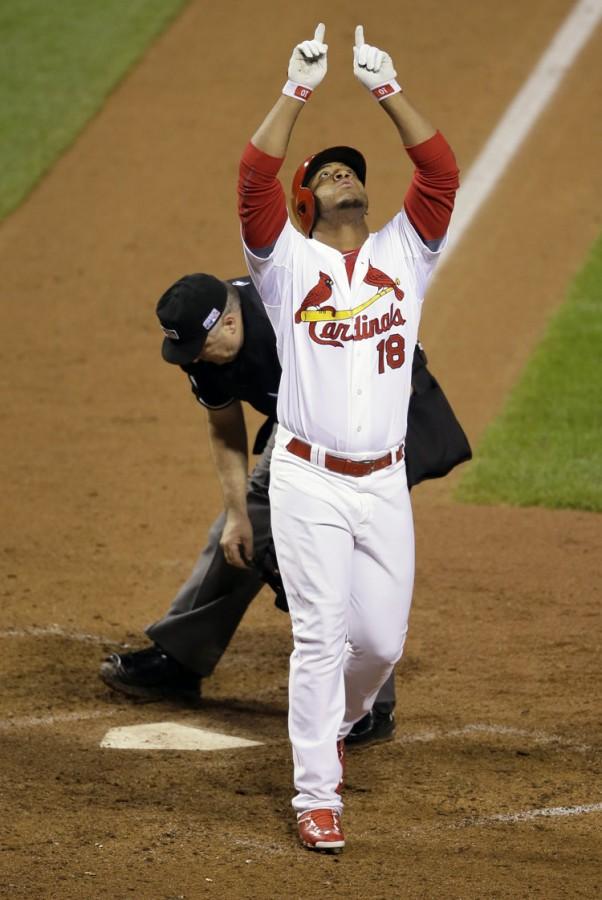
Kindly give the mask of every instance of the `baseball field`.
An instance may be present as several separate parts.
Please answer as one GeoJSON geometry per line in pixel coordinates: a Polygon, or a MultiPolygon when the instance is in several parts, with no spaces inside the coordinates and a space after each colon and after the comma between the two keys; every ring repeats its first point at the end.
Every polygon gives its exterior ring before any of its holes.
{"type": "MultiPolygon", "coordinates": [[[[600,857],[602,827],[600,629],[601,450],[600,367],[602,90],[600,0],[413,4],[310,3],[284,10],[275,2],[144,0],[87,4],[66,0],[50,11],[41,0],[17,0],[0,17],[10,47],[2,65],[3,132],[0,248],[2,336],[3,620],[0,626],[0,896],[34,898],[355,898],[430,900],[497,898],[598,898],[602,892],[600,857]],[[457,212],[463,227],[427,294],[420,335],[431,363],[471,440],[476,459],[446,479],[422,485],[412,492],[417,540],[417,575],[409,637],[397,675],[397,729],[394,741],[348,753],[345,799],[346,850],[340,857],[306,853],[298,844],[290,807],[292,766],[286,719],[290,626],[266,588],[253,605],[195,709],[130,702],[111,693],[98,679],[98,663],[111,650],[145,645],[143,628],[164,612],[190,569],[222,502],[202,413],[180,372],[162,363],[154,305],[164,288],[185,272],[210,271],[223,279],[244,273],[234,190],[241,150],[281,88],[292,46],[312,34],[317,21],[326,22],[330,69],[294,134],[283,176],[286,185],[301,158],[325,145],[350,143],[367,155],[371,226],[378,227],[397,210],[411,171],[393,128],[353,78],[350,55],[355,25],[394,56],[400,82],[450,140],[463,174],[457,212]],[[106,746],[109,731],[168,723],[254,742],[227,750],[117,748],[106,746]]],[[[248,413],[250,435],[262,420],[248,413]]]]}

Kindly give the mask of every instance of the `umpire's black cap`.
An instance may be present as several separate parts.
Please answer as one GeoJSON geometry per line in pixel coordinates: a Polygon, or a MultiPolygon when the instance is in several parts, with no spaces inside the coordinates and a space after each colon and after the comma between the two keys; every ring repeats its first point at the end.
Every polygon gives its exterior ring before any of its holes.
{"type": "Polygon", "coordinates": [[[184,365],[192,363],[201,352],[209,332],[215,326],[222,314],[226,305],[228,289],[226,284],[212,275],[196,273],[183,276],[162,295],[157,304],[156,312],[165,336],[162,346],[162,356],[169,363],[184,365]]]}

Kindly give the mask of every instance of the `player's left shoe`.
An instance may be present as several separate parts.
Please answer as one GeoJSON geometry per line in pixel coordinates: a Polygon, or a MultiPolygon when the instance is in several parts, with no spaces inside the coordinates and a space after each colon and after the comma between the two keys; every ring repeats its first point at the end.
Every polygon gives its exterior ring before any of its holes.
{"type": "Polygon", "coordinates": [[[299,838],[303,846],[309,849],[328,852],[339,852],[345,847],[345,840],[341,825],[340,814],[337,810],[329,809],[314,809],[304,812],[298,819],[299,838]]]}

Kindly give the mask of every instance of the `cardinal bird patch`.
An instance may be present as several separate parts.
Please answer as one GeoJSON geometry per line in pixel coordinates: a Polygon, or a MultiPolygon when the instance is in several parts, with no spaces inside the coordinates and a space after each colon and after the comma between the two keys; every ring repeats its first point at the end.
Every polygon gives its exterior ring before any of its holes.
{"type": "Polygon", "coordinates": [[[366,284],[380,288],[387,288],[393,291],[397,300],[400,301],[404,298],[404,293],[399,287],[397,282],[375,267],[368,261],[368,270],[363,280],[366,284]]]}
{"type": "Polygon", "coordinates": [[[302,302],[300,307],[295,314],[295,323],[299,323],[305,319],[303,314],[306,310],[313,309],[319,309],[323,313],[330,312],[334,317],[335,309],[333,306],[322,307],[322,304],[332,296],[333,279],[327,274],[320,270],[318,282],[308,293],[302,302]]]}

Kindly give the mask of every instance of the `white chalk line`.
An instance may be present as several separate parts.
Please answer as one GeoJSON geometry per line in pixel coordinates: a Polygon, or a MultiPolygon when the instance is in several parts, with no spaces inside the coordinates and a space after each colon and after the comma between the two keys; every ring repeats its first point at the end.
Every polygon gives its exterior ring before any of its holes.
{"type": "Polygon", "coordinates": [[[483,827],[499,824],[518,824],[542,818],[550,819],[574,817],[602,812],[602,802],[567,806],[545,807],[509,813],[496,813],[484,816],[470,816],[452,823],[437,825],[420,825],[403,829],[402,834],[406,836],[419,833],[432,833],[459,830],[474,827],[483,827]]]}
{"type": "Polygon", "coordinates": [[[118,710],[105,710],[101,711],[76,712],[42,716],[23,716],[0,720],[0,732],[5,732],[15,729],[27,728],[48,727],[63,723],[83,721],[114,716],[118,710]]]}
{"type": "Polygon", "coordinates": [[[19,629],[15,628],[0,630],[0,638],[53,637],[58,637],[79,642],[128,647],[128,644],[120,642],[94,634],[68,631],[57,624],[52,624],[44,627],[29,626],[19,629]]]}
{"type": "Polygon", "coordinates": [[[602,0],[579,0],[555,35],[529,77],[510,104],[465,177],[457,196],[448,238],[447,248],[435,272],[435,278],[449,259],[480,208],[486,200],[554,94],[579,53],[602,18],[602,0]]]}
{"type": "Polygon", "coordinates": [[[602,811],[602,802],[572,806],[547,807],[523,811],[515,813],[494,814],[489,816],[484,816],[473,819],[467,819],[455,824],[452,828],[462,828],[474,825],[478,826],[497,823],[516,823],[529,821],[539,818],[549,818],[578,816],[602,811]]]}
{"type": "Polygon", "coordinates": [[[450,738],[469,736],[473,734],[488,734],[500,736],[512,736],[526,739],[537,744],[548,745],[553,745],[581,752],[586,752],[592,749],[589,745],[566,739],[559,735],[546,733],[538,730],[533,731],[504,725],[496,725],[484,723],[475,723],[465,725],[460,728],[448,730],[431,730],[413,734],[401,735],[395,739],[397,743],[411,743],[428,742],[450,738]]]}

